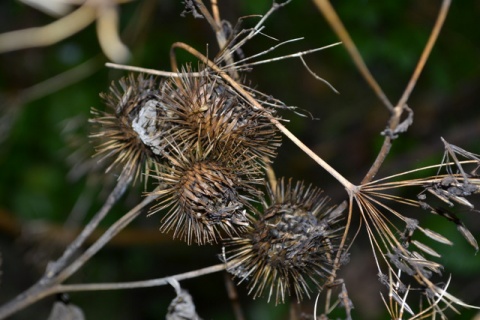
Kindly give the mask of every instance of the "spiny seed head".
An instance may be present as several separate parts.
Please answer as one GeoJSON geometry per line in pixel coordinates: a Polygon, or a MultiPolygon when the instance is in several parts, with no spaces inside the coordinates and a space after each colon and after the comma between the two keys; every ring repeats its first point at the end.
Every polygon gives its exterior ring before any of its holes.
{"type": "Polygon", "coordinates": [[[119,81],[119,87],[113,83],[110,88],[110,92],[101,94],[107,106],[107,111],[92,110],[93,118],[89,120],[94,126],[94,131],[90,136],[96,144],[97,156],[101,156],[100,161],[110,159],[111,163],[106,171],[110,171],[113,167],[120,167],[128,171],[136,181],[140,176],[143,166],[148,176],[149,169],[153,163],[153,158],[162,153],[161,133],[167,131],[167,126],[161,119],[166,112],[165,107],[161,105],[157,82],[152,77],[146,78],[141,74],[136,78],[131,73],[129,77],[123,78],[119,81]]]}
{"type": "Polygon", "coordinates": [[[203,76],[191,77],[191,67],[186,67],[180,78],[172,78],[164,84],[162,91],[163,103],[171,108],[173,117],[167,119],[176,125],[173,138],[182,149],[188,149],[193,147],[205,150],[212,150],[215,155],[226,154],[247,159],[270,159],[275,156],[276,150],[281,143],[281,137],[277,129],[270,121],[266,113],[274,115],[276,110],[266,107],[266,111],[259,111],[246,102],[226,83],[218,76],[206,68],[201,66],[199,68],[203,76]]]}
{"type": "Polygon", "coordinates": [[[222,232],[230,236],[240,233],[250,224],[250,218],[246,211],[251,208],[249,200],[258,198],[259,193],[254,185],[260,183],[258,169],[248,163],[242,163],[240,159],[231,166],[224,164],[221,158],[213,158],[196,156],[195,151],[191,151],[187,154],[167,155],[171,167],[162,168],[158,173],[157,179],[162,186],[161,190],[153,192],[159,197],[159,203],[150,213],[155,213],[163,209],[168,209],[166,216],[162,220],[161,231],[168,231],[174,228],[174,237],[179,237],[189,244],[193,241],[199,244],[212,243],[223,237],[222,232]]]}
{"type": "Polygon", "coordinates": [[[276,191],[268,187],[269,201],[264,201],[264,211],[258,220],[254,221],[251,228],[239,237],[226,241],[226,247],[225,258],[231,267],[227,270],[242,281],[248,282],[249,291],[255,298],[267,292],[269,302],[274,294],[276,303],[285,302],[285,297],[293,292],[300,301],[305,293],[308,297],[312,286],[321,287],[323,280],[331,273],[333,260],[338,247],[341,228],[337,226],[340,212],[326,206],[327,198],[322,196],[322,190],[310,186],[306,188],[301,181],[292,186],[291,179],[286,186],[283,179],[278,181],[276,191]]]}

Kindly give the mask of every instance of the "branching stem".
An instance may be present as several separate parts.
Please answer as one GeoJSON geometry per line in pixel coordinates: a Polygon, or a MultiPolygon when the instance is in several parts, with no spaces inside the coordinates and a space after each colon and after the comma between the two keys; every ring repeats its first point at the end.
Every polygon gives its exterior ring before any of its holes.
{"type": "Polygon", "coordinates": [[[198,51],[185,43],[177,42],[172,45],[170,57],[171,59],[173,71],[177,72],[178,70],[174,50],[177,48],[183,49],[196,57],[217,73],[226,81],[245,99],[254,107],[265,112],[264,113],[275,126],[304,152],[328,172],[344,186],[349,194],[356,192],[357,187],[351,183],[326,162],[317,155],[292,133],[285,127],[274,117],[266,111],[260,103],[254,98],[233,79],[223,71],[213,62],[198,51]]]}
{"type": "MultiPolygon", "coordinates": [[[[78,249],[81,244],[86,238],[87,230],[80,235],[65,252],[63,256],[56,262],[48,267],[44,276],[35,284],[9,302],[0,307],[0,319],[3,319],[45,297],[57,292],[55,288],[87,262],[90,258],[102,248],[117,234],[135,218],[140,214],[142,208],[149,204],[157,196],[149,196],[126,214],[115,223],[88,249],[71,263],[67,264],[69,259],[78,249]]],[[[117,197],[121,190],[120,181],[112,194],[116,193],[117,197]]],[[[92,221],[84,228],[93,231],[92,227],[94,223],[92,221]]],[[[98,213],[94,222],[98,224],[98,213]]],[[[107,200],[104,206],[105,207],[109,201],[107,200]]],[[[123,185],[124,189],[127,186],[123,185]]]]}
{"type": "MultiPolygon", "coordinates": [[[[390,132],[394,132],[400,122],[401,117],[405,108],[409,108],[406,105],[408,99],[422,71],[440,32],[448,12],[451,0],[443,0],[442,5],[435,24],[425,47],[409,82],[402,96],[393,110],[389,123],[389,128],[390,132]]],[[[369,182],[372,180],[380,168],[390,150],[392,142],[392,137],[387,134],[385,137],[382,147],[373,164],[361,183],[362,184],[369,182]]]]}
{"type": "Polygon", "coordinates": [[[97,214],[94,216],[77,237],[67,248],[62,255],[57,261],[48,264],[44,277],[52,278],[58,274],[65,266],[71,258],[79,249],[88,237],[89,237],[113,206],[124,193],[131,180],[131,175],[126,174],[122,174],[119,179],[114,189],[108,197],[104,204],[97,214]]]}
{"type": "MultiPolygon", "coordinates": [[[[313,0],[316,5],[332,28],[344,44],[352,59],[360,72],[377,96],[391,113],[388,128],[389,132],[394,132],[398,126],[404,110],[407,108],[406,104],[411,93],[412,92],[424,66],[438,37],[439,33],[447,15],[451,0],[443,0],[440,11],[433,29],[412,76],[402,96],[395,107],[391,103],[369,70],[349,34],[332,6],[328,0],[313,0]]],[[[391,148],[392,142],[392,136],[386,134],[383,144],[373,164],[363,179],[361,184],[371,181],[375,176],[383,163],[391,148]]]]}

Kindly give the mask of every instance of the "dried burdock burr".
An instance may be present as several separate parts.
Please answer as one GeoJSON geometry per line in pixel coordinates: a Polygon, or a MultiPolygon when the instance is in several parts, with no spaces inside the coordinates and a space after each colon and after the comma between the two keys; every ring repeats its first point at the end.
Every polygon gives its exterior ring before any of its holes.
{"type": "Polygon", "coordinates": [[[178,237],[190,244],[194,242],[200,244],[215,242],[226,235],[231,236],[243,232],[250,223],[250,218],[248,213],[252,208],[250,202],[259,196],[257,185],[261,183],[259,168],[251,163],[240,158],[233,158],[226,154],[221,157],[213,157],[208,154],[200,154],[195,148],[186,153],[172,147],[172,153],[166,155],[170,167],[163,166],[155,177],[163,187],[153,193],[158,196],[158,204],[152,209],[151,214],[167,209],[167,213],[162,219],[161,231],[165,232],[174,229],[174,237],[178,237]]]}
{"type": "Polygon", "coordinates": [[[192,68],[188,66],[184,68],[179,78],[172,78],[165,82],[162,88],[163,104],[168,105],[172,115],[166,120],[175,128],[172,132],[172,139],[177,143],[176,147],[185,150],[196,148],[215,156],[226,154],[241,157],[246,160],[268,161],[275,157],[277,148],[281,145],[281,136],[278,130],[271,122],[265,113],[275,115],[276,109],[266,106],[264,111],[258,110],[245,101],[219,76],[208,68],[199,65],[199,76],[192,77],[192,68]]]}
{"type": "Polygon", "coordinates": [[[115,167],[119,167],[123,170],[128,170],[127,174],[131,175],[134,181],[139,179],[143,169],[147,176],[150,169],[155,163],[154,158],[162,155],[162,134],[168,130],[167,125],[161,120],[166,112],[166,107],[160,103],[159,85],[153,77],[146,78],[141,74],[136,78],[131,74],[119,81],[119,87],[113,83],[109,93],[102,93],[101,95],[107,106],[107,111],[100,111],[96,109],[92,109],[93,118],[88,121],[93,124],[93,132],[90,137],[96,145],[96,156],[100,157],[100,161],[110,161],[107,172],[115,167]]]}
{"type": "Polygon", "coordinates": [[[225,259],[229,266],[227,270],[242,282],[248,282],[249,292],[255,298],[264,294],[268,295],[268,302],[274,295],[276,303],[285,302],[285,297],[294,294],[299,301],[304,295],[309,296],[314,287],[319,290],[332,271],[335,256],[341,236],[341,228],[338,224],[343,206],[335,207],[327,207],[328,198],[323,196],[320,189],[310,186],[306,187],[301,181],[293,184],[291,180],[286,184],[282,178],[278,181],[276,189],[268,188],[269,201],[263,201],[263,213],[252,224],[248,231],[239,237],[233,238],[225,242],[225,259]]]}

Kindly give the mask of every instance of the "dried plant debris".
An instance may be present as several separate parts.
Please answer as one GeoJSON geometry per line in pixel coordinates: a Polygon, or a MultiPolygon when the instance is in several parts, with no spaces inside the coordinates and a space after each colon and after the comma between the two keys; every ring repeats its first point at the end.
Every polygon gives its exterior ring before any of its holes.
{"type": "Polygon", "coordinates": [[[438,284],[432,280],[442,277],[443,265],[426,257],[425,254],[438,259],[441,255],[419,240],[415,239],[415,231],[420,231],[429,238],[444,244],[452,244],[449,240],[437,233],[419,226],[418,221],[402,216],[401,213],[390,208],[365,194],[356,195],[369,235],[380,276],[380,281],[387,286],[389,294],[389,310],[392,312],[400,310],[404,310],[413,315],[418,315],[423,312],[443,315],[444,309],[449,308],[455,310],[453,304],[468,306],[460,300],[447,293],[446,288],[442,283],[438,284]],[[427,304],[422,307],[420,311],[414,312],[412,306],[407,303],[407,296],[410,291],[418,292],[427,304]],[[405,222],[405,229],[402,233],[395,225],[394,221],[390,220],[392,216],[396,216],[405,222]],[[385,267],[388,271],[389,277],[382,271],[385,267]]]}
{"type": "Polygon", "coordinates": [[[322,191],[312,186],[307,187],[301,182],[293,184],[291,179],[286,184],[283,179],[278,181],[276,190],[268,189],[268,200],[263,201],[263,213],[254,222],[247,232],[240,237],[234,238],[225,242],[225,259],[228,264],[228,271],[242,282],[248,282],[249,293],[255,298],[266,292],[269,301],[274,296],[276,303],[285,303],[285,297],[293,293],[300,301],[304,295],[309,296],[312,290],[319,290],[326,279],[331,273],[333,266],[333,260],[337,251],[342,227],[338,224],[341,212],[327,206],[328,199],[322,195],[322,191]]]}
{"type": "MultiPolygon", "coordinates": [[[[454,223],[457,227],[457,229],[460,233],[468,242],[478,252],[479,248],[478,244],[475,238],[465,225],[459,218],[455,213],[445,208],[439,207],[434,208],[427,205],[430,212],[438,215],[454,223]]],[[[425,205],[422,206],[425,208],[425,205]]]]}
{"type": "Polygon", "coordinates": [[[442,142],[443,142],[445,147],[445,151],[442,163],[445,166],[448,173],[453,175],[454,173],[459,172],[466,181],[467,182],[469,177],[478,178],[477,170],[480,166],[480,155],[475,154],[447,142],[445,139],[441,138],[442,142]],[[469,172],[463,169],[462,163],[465,164],[474,164],[475,166],[473,170],[469,172]],[[464,162],[459,161],[459,156],[470,161],[464,162]],[[456,168],[455,172],[452,168],[456,168]]]}
{"type": "Polygon", "coordinates": [[[454,210],[454,207],[466,208],[470,211],[477,211],[473,202],[468,198],[476,194],[480,193],[480,180],[476,171],[480,166],[480,156],[467,151],[457,146],[448,143],[442,138],[445,148],[445,152],[437,175],[427,180],[424,184],[424,190],[417,196],[419,205],[423,209],[440,216],[454,223],[463,237],[478,251],[479,247],[475,238],[454,210]],[[429,200],[428,195],[433,195],[435,199],[440,200],[440,205],[436,204],[429,200]],[[440,172],[444,169],[445,173],[440,172]]]}
{"type": "Polygon", "coordinates": [[[429,239],[442,244],[453,245],[452,241],[439,233],[421,226],[418,220],[404,216],[404,212],[393,208],[386,204],[385,200],[395,201],[401,204],[417,207],[442,217],[455,224],[461,235],[478,251],[479,246],[472,233],[460,218],[462,212],[476,212],[475,203],[471,197],[479,192],[480,181],[476,172],[480,164],[480,157],[456,146],[450,144],[442,139],[445,145],[445,154],[440,164],[414,170],[378,180],[361,186],[360,192],[354,195],[367,228],[379,272],[381,281],[389,288],[389,304],[389,311],[393,314],[405,311],[420,318],[438,315],[443,318],[446,308],[456,311],[456,306],[472,307],[446,292],[448,285],[433,282],[442,277],[443,266],[440,260],[442,251],[433,249],[429,244],[419,240],[416,233],[420,232],[429,239]],[[404,187],[422,188],[415,198],[406,198],[387,192],[404,187]],[[419,178],[390,181],[414,173],[418,173],[433,168],[439,168],[436,175],[419,178]],[[420,311],[414,312],[412,306],[407,304],[407,296],[414,293],[419,293],[424,304],[420,307],[420,311]],[[386,265],[389,277],[382,271],[386,265]],[[398,225],[404,223],[404,232],[398,225]]]}
{"type": "Polygon", "coordinates": [[[82,310],[77,306],[73,304],[69,301],[68,295],[64,294],[60,294],[56,297],[58,301],[55,302],[47,320],[84,320],[85,316],[82,310]]]}
{"type": "Polygon", "coordinates": [[[201,318],[197,315],[195,306],[193,302],[191,295],[185,290],[181,288],[179,283],[176,279],[168,279],[168,281],[172,286],[175,290],[177,296],[173,299],[168,308],[168,311],[165,318],[167,320],[201,320],[201,318]]]}
{"type": "Polygon", "coordinates": [[[199,3],[193,0],[186,0],[182,2],[185,4],[185,9],[181,14],[181,16],[184,17],[191,13],[192,14],[194,18],[198,18],[202,19],[205,17],[197,11],[198,4],[199,6],[200,4],[199,3]]]}

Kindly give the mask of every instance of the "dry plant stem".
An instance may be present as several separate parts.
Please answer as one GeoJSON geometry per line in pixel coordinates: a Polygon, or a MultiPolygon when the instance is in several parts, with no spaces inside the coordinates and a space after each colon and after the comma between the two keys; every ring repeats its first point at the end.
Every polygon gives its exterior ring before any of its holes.
{"type": "Polygon", "coordinates": [[[370,72],[353,41],[334,9],[328,0],[313,0],[316,5],[332,28],[340,39],[343,42],[351,57],[358,69],[367,82],[375,92],[377,96],[390,111],[393,112],[393,106],[375,79],[370,72]]]}
{"type": "MultiPolygon", "coordinates": [[[[104,66],[114,69],[124,70],[128,71],[145,73],[166,77],[176,77],[178,78],[184,76],[184,73],[174,72],[160,71],[158,70],[139,67],[129,66],[107,62],[104,66]]],[[[200,77],[204,75],[203,73],[199,72],[193,72],[188,74],[189,76],[194,77],[200,77]]]]}
{"type": "MultiPolygon", "coordinates": [[[[55,287],[75,272],[106,244],[119,232],[139,214],[141,209],[155,199],[155,196],[151,196],[144,199],[141,203],[131,210],[115,223],[91,246],[79,257],[74,260],[70,265],[65,265],[73,252],[70,246],[70,256],[64,255],[52,266],[47,267],[47,272],[38,282],[24,292],[19,295],[9,302],[0,307],[0,319],[3,319],[51,294],[55,293],[54,288],[55,287]],[[53,270],[60,273],[52,273],[53,270]]],[[[117,193],[121,191],[120,188],[116,188],[117,193]]]]}
{"type": "MultiPolygon", "coordinates": [[[[253,62],[249,63],[245,63],[245,66],[251,67],[252,66],[284,60],[284,59],[297,58],[303,59],[302,57],[308,54],[314,53],[323,50],[342,44],[342,42],[335,43],[318,48],[299,52],[292,54],[282,56],[253,62]]],[[[252,59],[253,58],[267,53],[274,50],[280,46],[285,44],[304,39],[302,38],[290,39],[292,40],[285,41],[264,51],[260,53],[238,61],[230,65],[226,65],[227,68],[252,59]]],[[[307,67],[305,68],[318,80],[319,76],[315,74],[312,70],[307,67]]],[[[323,78],[321,81],[326,82],[323,78]]],[[[334,92],[338,93],[335,89],[334,92]]],[[[306,65],[306,63],[302,62],[306,65]]]]}
{"type": "Polygon", "coordinates": [[[211,0],[212,12],[214,19],[217,25],[221,25],[220,13],[219,12],[217,0],[211,0]]]}
{"type": "MultiPolygon", "coordinates": [[[[363,179],[362,178],[361,185],[362,185],[371,181],[375,176],[376,175],[387,156],[390,151],[392,144],[392,139],[391,137],[387,135],[384,139],[382,146],[374,162],[367,173],[363,179]]],[[[394,124],[393,117],[392,117],[390,121],[390,124],[394,124]]],[[[396,123],[398,124],[398,120],[396,123]]]]}
{"type": "Polygon", "coordinates": [[[231,52],[234,52],[239,49],[248,41],[261,32],[261,31],[264,27],[263,25],[270,15],[272,15],[275,11],[291,2],[291,0],[287,0],[282,3],[278,3],[274,1],[271,7],[267,12],[267,13],[262,16],[260,20],[252,30],[242,39],[238,41],[230,48],[231,52]]]}
{"type": "MultiPolygon", "coordinates": [[[[216,37],[219,47],[219,51],[223,51],[227,43],[227,39],[223,30],[219,12],[218,8],[217,1],[211,1],[213,16],[212,16],[203,3],[202,0],[194,0],[202,14],[206,19],[212,28],[215,33],[216,37]]],[[[227,63],[233,63],[233,59],[231,55],[227,53],[225,59],[227,63]]],[[[238,77],[238,73],[233,69],[232,75],[236,80],[238,77]]]]}
{"type": "Polygon", "coordinates": [[[222,271],[226,269],[227,265],[223,263],[180,274],[161,278],[142,281],[138,281],[119,283],[106,283],[78,284],[58,285],[53,288],[54,293],[69,292],[111,290],[146,288],[167,285],[169,284],[168,279],[175,279],[178,281],[195,278],[206,275],[222,271]]]}
{"type": "Polygon", "coordinates": [[[237,290],[235,285],[232,279],[228,273],[224,273],[224,277],[227,293],[233,308],[236,320],[245,320],[245,318],[243,314],[239,300],[237,290]]]}
{"type": "MultiPolygon", "coordinates": [[[[347,220],[345,224],[345,229],[335,257],[332,270],[327,283],[333,284],[336,278],[336,272],[340,269],[342,256],[348,251],[348,247],[346,250],[345,248],[348,235],[351,224],[353,208],[353,200],[356,194],[352,192],[349,195],[349,200],[347,220]]],[[[329,313],[328,309],[330,305],[331,299],[331,293],[332,293],[331,289],[327,289],[325,309],[327,314],[329,313]]]]}
{"type": "Polygon", "coordinates": [[[433,29],[425,47],[415,69],[413,74],[404,92],[397,105],[397,107],[402,107],[406,104],[409,97],[414,88],[419,77],[424,67],[433,47],[437,40],[441,29],[448,13],[451,2],[451,0],[443,0],[438,16],[433,29]]]}
{"type": "Polygon", "coordinates": [[[217,33],[219,32],[221,28],[220,24],[217,24],[216,20],[214,19],[206,7],[201,0],[194,0],[198,8],[203,16],[208,22],[216,34],[217,33]]]}
{"type": "Polygon", "coordinates": [[[273,191],[277,189],[277,180],[276,175],[271,165],[266,161],[264,161],[266,168],[266,170],[265,170],[268,181],[273,191]]]}
{"type": "Polygon", "coordinates": [[[67,267],[56,277],[59,283],[63,281],[75,272],[112,239],[116,235],[123,229],[141,213],[141,209],[143,208],[153,201],[157,197],[156,195],[152,195],[145,198],[142,202],[132,209],[118,220],[110,227],[106,231],[102,236],[79,257],[67,267]]]}
{"type": "MultiPolygon", "coordinates": [[[[220,52],[224,50],[227,43],[227,38],[222,27],[218,6],[216,0],[211,2],[213,17],[210,13],[206,7],[201,0],[195,0],[195,4],[196,3],[201,13],[206,19],[212,28],[215,33],[216,37],[219,47],[220,52]]],[[[232,56],[227,51],[225,54],[225,61],[229,64],[234,62],[232,56]]],[[[233,78],[238,79],[239,76],[237,71],[234,69],[231,70],[233,78]]]]}
{"type": "Polygon", "coordinates": [[[316,79],[324,83],[333,91],[338,94],[340,93],[327,81],[319,76],[315,73],[310,68],[307,64],[305,60],[302,56],[299,56],[300,59],[302,63],[308,72],[316,79]]]}
{"type": "MultiPolygon", "coordinates": [[[[399,122],[392,121],[396,113],[393,106],[369,70],[362,58],[358,50],[346,29],[332,6],[328,0],[314,0],[314,2],[334,31],[344,44],[357,67],[360,72],[377,96],[392,113],[392,118],[390,121],[390,127],[395,124],[395,127],[399,122]]],[[[371,180],[375,176],[390,150],[391,146],[391,137],[386,136],[381,149],[377,157],[369,171],[361,183],[362,184],[371,180]]]]}
{"type": "MultiPolygon", "coordinates": [[[[216,0],[212,0],[211,3],[213,15],[213,19],[216,25],[215,32],[217,41],[219,46],[220,52],[225,50],[225,58],[225,62],[228,64],[235,62],[231,54],[224,49],[226,49],[227,42],[227,38],[223,29],[217,2],[216,0]]],[[[235,79],[239,79],[239,75],[236,69],[231,69],[231,76],[235,79]]],[[[200,1],[202,0],[197,0],[200,1]]]]}
{"type": "Polygon", "coordinates": [[[49,263],[44,276],[51,278],[57,275],[62,270],[72,257],[80,248],[87,238],[89,237],[113,206],[124,193],[132,178],[130,174],[125,174],[128,170],[124,170],[119,178],[115,187],[106,200],[102,207],[94,216],[77,237],[67,248],[62,255],[57,261],[49,263]]]}
{"type": "MultiPolygon", "coordinates": [[[[443,0],[442,5],[435,24],[425,47],[410,80],[399,101],[393,110],[389,123],[389,129],[393,132],[398,125],[402,114],[408,99],[423,69],[440,32],[448,12],[451,0],[443,0]]],[[[391,147],[392,137],[386,134],[382,147],[373,164],[361,183],[362,184],[369,182],[373,179],[389,152],[391,147]]]]}
{"type": "MultiPolygon", "coordinates": [[[[185,73],[179,72],[173,72],[163,71],[152,69],[118,64],[107,62],[104,66],[114,69],[146,73],[159,76],[168,77],[175,77],[177,78],[185,76],[185,73]]],[[[299,52],[292,54],[274,58],[254,62],[246,64],[248,67],[252,66],[293,58],[298,58],[304,61],[303,56],[339,45],[342,42],[337,42],[320,48],[299,52]]],[[[327,84],[334,92],[339,93],[333,86],[317,75],[307,66],[306,67],[307,71],[313,75],[316,79],[321,81],[327,84]]],[[[247,61],[254,56],[236,62],[225,66],[230,71],[236,65],[240,62],[247,61]]],[[[189,72],[188,75],[190,77],[200,77],[205,75],[200,72],[189,72]]],[[[297,40],[299,39],[292,39],[294,40],[287,41],[282,44],[297,40]]],[[[277,46],[270,48],[274,50],[277,46]]],[[[262,54],[270,51],[270,49],[264,52],[262,54]]]]}
{"type": "MultiPolygon", "coordinates": [[[[179,48],[184,50],[195,56],[209,67],[216,72],[226,81],[245,99],[253,106],[258,109],[264,111],[264,107],[246,91],[233,79],[223,71],[214,63],[195,49],[184,43],[177,42],[172,45],[170,57],[171,59],[171,64],[174,71],[178,71],[178,69],[174,52],[175,48],[179,48]]],[[[357,192],[358,187],[351,183],[310,149],[276,119],[267,112],[264,113],[274,125],[303,151],[328,172],[344,186],[349,194],[357,192]]]]}
{"type": "MultiPolygon", "coordinates": [[[[220,51],[225,47],[226,42],[226,38],[224,33],[222,29],[221,20],[219,14],[218,6],[216,1],[212,1],[211,6],[212,4],[212,11],[214,15],[213,17],[201,0],[195,0],[195,2],[203,16],[204,16],[212,28],[216,35],[217,41],[218,42],[220,51]]],[[[231,60],[231,56],[230,58],[229,60],[231,60]]]]}
{"type": "Polygon", "coordinates": [[[172,276],[162,278],[143,281],[129,282],[124,283],[98,284],[63,285],[56,283],[47,284],[39,282],[17,297],[10,303],[0,309],[0,319],[7,317],[29,305],[46,297],[55,294],[65,292],[92,291],[143,288],[166,285],[169,284],[167,279],[175,279],[179,281],[194,278],[205,275],[225,270],[227,266],[226,264],[219,264],[213,266],[172,276]],[[4,308],[14,302],[16,302],[11,309],[4,308]]]}

